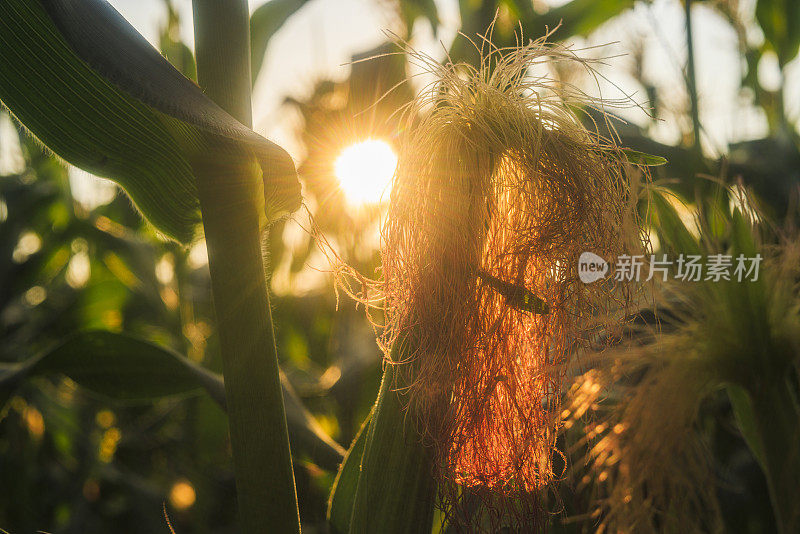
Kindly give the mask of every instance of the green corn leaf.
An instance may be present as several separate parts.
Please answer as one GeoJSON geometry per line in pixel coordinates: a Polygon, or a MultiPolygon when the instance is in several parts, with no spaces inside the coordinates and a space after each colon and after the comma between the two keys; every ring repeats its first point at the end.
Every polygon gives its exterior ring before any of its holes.
{"type": "Polygon", "coordinates": [[[195,178],[198,167],[214,160],[257,169],[263,180],[263,191],[254,191],[253,199],[266,199],[265,225],[299,207],[300,188],[292,160],[284,150],[245,127],[205,96],[198,86],[178,72],[104,0],[2,0],[0,10],[0,100],[33,135],[67,162],[120,184],[148,220],[163,234],[186,243],[196,236],[200,219],[195,178]]]}
{"type": "MultiPolygon", "coordinates": [[[[552,38],[559,41],[575,36],[587,36],[603,24],[634,6],[634,0],[573,0],[548,10],[543,13],[538,13],[531,8],[531,0],[499,0],[495,1],[483,0],[458,0],[462,24],[461,31],[473,40],[477,34],[482,35],[494,18],[497,8],[501,4],[515,17],[519,18],[523,36],[527,39],[542,36],[546,29],[553,30],[559,28],[552,38]]],[[[467,39],[455,39],[448,54],[454,62],[467,60],[474,61],[476,52],[467,39]]],[[[515,45],[515,33],[498,27],[493,36],[494,44],[500,47],[515,45]]]]}
{"type": "Polygon", "coordinates": [[[197,75],[196,64],[193,50],[188,47],[180,38],[180,16],[171,0],[165,0],[167,11],[167,20],[165,25],[161,29],[158,46],[163,56],[167,58],[170,63],[185,76],[193,81],[197,81],[197,75]]]}
{"type": "Polygon", "coordinates": [[[740,386],[734,385],[728,385],[727,390],[733,412],[743,437],[754,456],[763,470],[766,468],[766,460],[763,442],[761,438],[752,403],[748,392],[740,386]]]}
{"type": "Polygon", "coordinates": [[[344,460],[345,452],[343,448],[326,434],[315,418],[306,410],[302,402],[282,372],[280,376],[291,449],[294,454],[303,454],[309,457],[316,465],[331,471],[336,471],[344,460]]]}
{"type": "Polygon", "coordinates": [[[406,27],[406,31],[410,33],[414,23],[419,17],[425,17],[431,25],[434,35],[437,35],[440,22],[437,6],[435,0],[406,0],[400,3],[400,8],[401,16],[406,27]]]}
{"type": "Polygon", "coordinates": [[[663,248],[677,254],[688,254],[699,255],[701,251],[699,243],[682,221],[674,206],[667,200],[666,195],[671,193],[664,191],[654,191],[650,196],[651,208],[654,219],[653,224],[663,248]]]}
{"type": "Polygon", "coordinates": [[[755,230],[751,224],[749,219],[741,210],[736,208],[731,215],[731,244],[735,252],[743,254],[747,257],[754,257],[759,251],[754,235],[755,230]]]}
{"type": "Polygon", "coordinates": [[[779,533],[784,534],[796,532],[800,529],[800,511],[797,507],[800,491],[797,481],[800,476],[800,432],[800,407],[794,392],[788,382],[778,378],[755,390],[748,391],[738,386],[728,386],[728,393],[737,422],[748,446],[764,472],[779,533]]]}
{"type": "Polygon", "coordinates": [[[756,4],[756,18],[764,34],[767,46],[771,47],[778,56],[779,64],[782,68],[796,56],[800,50],[800,4],[790,0],[759,0],[756,4]]]}
{"type": "Polygon", "coordinates": [[[363,454],[367,440],[368,428],[372,413],[371,411],[358,432],[350,448],[346,454],[332,486],[327,513],[327,519],[332,534],[347,534],[350,530],[350,525],[361,466],[363,454]]]}
{"type": "Polygon", "coordinates": [[[486,284],[504,297],[507,304],[519,310],[541,315],[549,314],[549,307],[547,303],[526,287],[517,285],[498,278],[479,268],[477,275],[486,284]]]}
{"type": "MultiPolygon", "coordinates": [[[[226,407],[223,377],[206,369],[172,350],[135,337],[101,330],[94,330],[77,333],[58,345],[22,363],[0,365],[0,411],[15,390],[24,380],[38,376],[64,375],[86,390],[112,400],[126,402],[152,401],[159,398],[189,394],[204,389],[222,408],[226,407]]],[[[332,470],[337,468],[342,460],[344,452],[341,447],[328,437],[305,408],[287,380],[281,376],[290,439],[297,452],[307,455],[321,467],[332,470]]]]}
{"type": "Polygon", "coordinates": [[[603,147],[596,150],[600,153],[612,157],[619,157],[620,151],[626,161],[631,164],[643,167],[652,166],[659,166],[664,165],[669,162],[666,158],[627,148],[617,148],[603,147]]]}
{"type": "Polygon", "coordinates": [[[5,391],[11,385],[16,385],[26,378],[56,374],[64,375],[89,391],[113,400],[129,402],[145,401],[167,396],[186,394],[205,387],[215,400],[224,406],[225,398],[220,377],[172,351],[149,342],[125,335],[101,330],[91,330],[75,334],[51,349],[12,367],[7,367],[0,385],[5,391]]]}
{"type": "Polygon", "coordinates": [[[557,38],[562,39],[578,35],[586,36],[603,24],[633,6],[633,0],[573,0],[561,6],[549,10],[545,13],[523,21],[526,35],[540,35],[547,25],[551,30],[560,25],[557,38]]]}
{"type": "Polygon", "coordinates": [[[254,84],[262,67],[269,42],[273,36],[295,12],[308,2],[308,0],[270,0],[254,11],[250,18],[251,56],[251,67],[252,83],[254,84]]]}
{"type": "MultiPolygon", "coordinates": [[[[502,2],[515,16],[519,17],[525,37],[541,36],[547,27],[551,30],[559,26],[556,38],[560,40],[575,36],[586,36],[600,26],[633,6],[634,0],[573,0],[540,14],[532,9],[530,0],[506,0],[502,2]]],[[[462,31],[471,36],[474,31],[484,32],[486,24],[494,17],[496,2],[469,0],[459,0],[459,4],[462,21],[462,31]]],[[[453,44],[458,50],[461,45],[457,39],[453,44]]]]}
{"type": "Polygon", "coordinates": [[[521,20],[527,20],[535,17],[536,13],[533,8],[533,4],[528,0],[505,0],[505,4],[511,12],[513,16],[521,20]]]}
{"type": "Polygon", "coordinates": [[[640,166],[659,166],[664,165],[668,162],[666,159],[660,156],[648,154],[643,152],[625,148],[621,149],[629,163],[640,166]]]}

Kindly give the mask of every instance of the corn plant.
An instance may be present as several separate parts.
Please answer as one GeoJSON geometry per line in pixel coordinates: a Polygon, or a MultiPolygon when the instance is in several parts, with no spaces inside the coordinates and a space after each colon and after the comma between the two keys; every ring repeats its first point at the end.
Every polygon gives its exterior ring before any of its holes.
{"type": "MultiPolygon", "coordinates": [[[[585,400],[582,384],[566,392],[566,372],[591,340],[617,333],[635,288],[609,281],[590,286],[579,282],[575,257],[586,249],[608,256],[631,253],[644,247],[641,222],[635,209],[636,184],[664,159],[627,149],[585,125],[579,110],[595,107],[610,133],[604,102],[548,77],[530,78],[526,74],[557,59],[597,75],[588,61],[544,38],[525,46],[500,49],[459,40],[452,53],[457,60],[478,51],[478,64],[444,64],[405,48],[438,81],[405,108],[401,154],[384,231],[382,280],[369,280],[344,264],[336,264],[338,285],[369,309],[380,301],[387,322],[377,340],[386,358],[378,399],[346,455],[315,423],[280,375],[262,243],[272,224],[296,211],[302,202],[294,163],[285,151],[252,131],[251,90],[269,36],[303,0],[274,0],[250,17],[246,0],[193,0],[197,86],[155,51],[105,0],[4,0],[0,7],[0,101],[32,137],[70,164],[118,182],[150,225],[165,238],[183,244],[206,240],[223,365],[221,376],[162,346],[129,335],[102,331],[78,331],[45,351],[0,367],[0,407],[24,379],[57,373],[92,391],[121,400],[146,400],[202,389],[227,410],[242,532],[300,532],[292,453],[303,453],[328,470],[339,469],[329,500],[328,521],[332,533],[429,533],[434,528],[458,531],[540,530],[547,524],[545,494],[561,480],[562,432],[585,400]]],[[[604,423],[585,426],[582,445],[601,435],[602,441],[586,455],[606,498],[597,502],[602,528],[624,531],[717,527],[714,499],[707,487],[701,446],[690,438],[698,403],[710,389],[726,389],[746,440],[766,477],[778,527],[787,534],[798,529],[797,488],[798,451],[796,273],[787,267],[797,250],[785,245],[778,267],[759,285],[703,284],[683,296],[696,304],[678,333],[657,348],[625,349],[619,360],[646,353],[634,366],[647,377],[604,423]],[[688,470],[672,470],[684,460],[688,470]]],[[[703,241],[693,238],[661,196],[654,198],[656,223],[662,243],[672,251],[756,253],[757,238],[741,212],[723,207],[703,222],[703,241]]],[[[613,6],[579,0],[546,15],[563,17],[578,35],[633,4],[627,1],[613,6]],[[575,11],[591,10],[591,22],[581,25],[575,11]]],[[[540,19],[525,3],[508,2],[530,26],[540,19]]],[[[481,14],[491,16],[495,2],[462,2],[462,15],[480,3],[481,14]]],[[[419,3],[431,22],[437,20],[432,2],[419,3]]]]}
{"type": "MultiPolygon", "coordinates": [[[[564,101],[583,97],[557,90],[548,81],[526,82],[525,69],[551,55],[585,64],[564,48],[544,46],[544,39],[512,53],[490,52],[466,81],[455,73],[467,64],[432,67],[445,89],[422,95],[408,115],[411,132],[396,186],[388,232],[397,231],[384,254],[390,324],[382,340],[390,359],[373,413],[343,465],[331,501],[331,527],[341,532],[425,532],[431,530],[437,494],[453,525],[498,526],[510,515],[521,528],[538,528],[537,493],[554,479],[550,462],[557,426],[559,375],[552,370],[565,363],[567,338],[574,334],[569,317],[605,302],[606,292],[575,291],[574,265],[567,267],[576,250],[588,247],[608,252],[625,248],[629,228],[623,178],[626,162],[648,165],[648,156],[624,150],[586,130],[564,101]],[[416,279],[398,267],[406,256],[423,260],[432,254],[442,261],[434,277],[416,279]],[[512,426],[492,424],[487,410],[498,402],[512,426]],[[456,195],[449,211],[440,212],[436,186],[456,195]],[[415,118],[433,97],[437,109],[418,129],[415,118]],[[470,512],[473,496],[482,499],[490,512],[470,512]],[[398,390],[411,388],[413,418],[398,390]],[[452,298],[471,294],[472,304],[463,308],[452,298]],[[459,379],[466,358],[479,365],[459,379]],[[527,368],[515,364],[518,349],[526,353],[527,368]],[[422,241],[405,243],[402,236],[410,229],[422,241]],[[446,400],[458,390],[463,393],[454,408],[446,400]],[[575,177],[564,190],[559,183],[563,174],[575,177]],[[450,185],[437,179],[455,168],[450,185]],[[454,420],[446,414],[453,409],[467,413],[454,420]],[[451,244],[440,250],[423,239],[451,244]],[[560,272],[546,273],[546,264],[559,265],[560,272]],[[420,288],[432,301],[414,299],[420,288]],[[415,167],[418,154],[425,154],[422,167],[415,167]],[[439,220],[463,222],[436,227],[439,220]],[[469,356],[472,343],[483,348],[469,356]],[[398,365],[419,358],[413,367],[398,365]]],[[[0,97],[16,119],[49,148],[70,163],[119,182],[146,219],[167,238],[186,243],[205,235],[223,360],[224,381],[175,354],[137,340],[101,332],[77,334],[53,350],[4,371],[3,382],[10,387],[29,375],[58,371],[104,394],[136,399],[149,387],[156,396],[201,385],[227,407],[242,526],[245,532],[300,531],[287,426],[260,240],[272,222],[296,210],[302,199],[293,163],[285,151],[251,131],[250,92],[252,78],[247,2],[194,1],[197,87],[157,54],[104,0],[11,0],[3,4],[0,97]],[[136,366],[161,368],[143,378],[136,366]]],[[[312,440],[336,451],[325,436],[311,428],[312,440]]]]}
{"type": "Polygon", "coordinates": [[[591,369],[579,378],[569,393],[568,410],[576,426],[584,413],[596,410],[595,416],[577,431],[576,450],[585,446],[585,462],[576,462],[578,487],[594,486],[595,516],[607,531],[723,531],[724,524],[717,495],[714,459],[709,451],[708,432],[701,422],[701,403],[715,396],[729,399],[736,426],[765,477],[777,532],[795,532],[798,527],[798,448],[800,436],[800,409],[798,403],[798,348],[800,344],[797,280],[798,251],[795,230],[774,228],[759,210],[751,191],[709,182],[710,194],[701,198],[695,216],[681,219],[674,194],[659,188],[649,193],[650,216],[663,253],[675,258],[707,257],[758,258],[758,267],[746,277],[742,273],[718,280],[707,276],[702,279],[669,280],[656,286],[656,322],[649,327],[632,326],[633,340],[598,356],[591,369]],[[579,467],[589,465],[588,475],[579,467]]]}
{"type": "MultiPolygon", "coordinates": [[[[78,333],[54,349],[18,365],[4,367],[0,376],[4,396],[26,376],[56,371],[74,377],[79,384],[119,398],[163,395],[203,386],[227,406],[242,528],[247,532],[300,531],[288,433],[261,248],[261,236],[271,223],[299,207],[300,190],[292,160],[282,149],[251,131],[250,90],[252,86],[248,2],[199,1],[194,4],[198,87],[172,67],[104,0],[83,2],[11,0],[0,5],[0,99],[16,119],[43,144],[70,163],[119,183],[146,219],[164,236],[188,244],[204,233],[207,243],[225,380],[157,346],[109,333],[78,333]]],[[[274,29],[264,25],[264,15],[254,23],[262,40],[274,29]]],[[[287,10],[297,9],[302,1],[281,6],[287,10]]]]}

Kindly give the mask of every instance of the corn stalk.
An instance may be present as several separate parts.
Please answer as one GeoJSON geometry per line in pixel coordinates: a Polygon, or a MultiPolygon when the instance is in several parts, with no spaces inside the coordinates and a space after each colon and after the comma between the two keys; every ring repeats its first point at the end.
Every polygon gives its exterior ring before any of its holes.
{"type": "MultiPolygon", "coordinates": [[[[209,256],[209,263],[223,362],[231,439],[237,485],[242,532],[299,532],[300,527],[288,435],[281,390],[275,341],[260,241],[261,226],[266,217],[260,192],[261,170],[256,166],[238,162],[233,158],[217,157],[198,164],[198,189],[209,256]]],[[[193,0],[198,81],[207,95],[242,123],[251,127],[251,90],[249,25],[247,0],[193,0]]]]}

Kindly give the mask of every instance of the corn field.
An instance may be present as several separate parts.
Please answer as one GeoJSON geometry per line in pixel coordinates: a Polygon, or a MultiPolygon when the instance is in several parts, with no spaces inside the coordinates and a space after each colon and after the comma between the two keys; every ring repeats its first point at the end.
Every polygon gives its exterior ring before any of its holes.
{"type": "Polygon", "coordinates": [[[498,533],[797,533],[800,523],[800,4],[775,0],[566,0],[1,0],[0,22],[0,532],[95,532],[409,534],[498,533]]]}

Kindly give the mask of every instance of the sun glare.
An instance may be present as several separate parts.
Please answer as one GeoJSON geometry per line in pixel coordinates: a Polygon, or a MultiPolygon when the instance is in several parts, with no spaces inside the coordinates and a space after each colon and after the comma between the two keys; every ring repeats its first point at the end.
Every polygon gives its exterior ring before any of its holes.
{"type": "Polygon", "coordinates": [[[349,204],[355,206],[366,204],[375,204],[380,202],[384,193],[389,186],[397,164],[397,157],[387,142],[372,139],[357,143],[346,148],[335,161],[335,174],[337,178],[349,204]]]}

